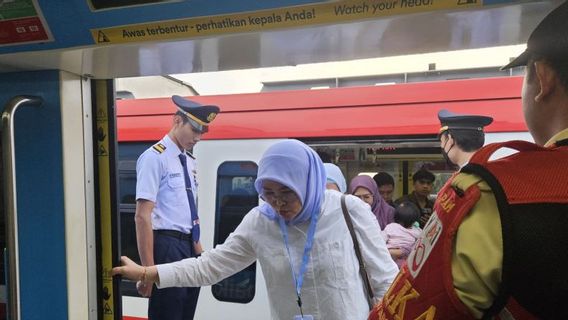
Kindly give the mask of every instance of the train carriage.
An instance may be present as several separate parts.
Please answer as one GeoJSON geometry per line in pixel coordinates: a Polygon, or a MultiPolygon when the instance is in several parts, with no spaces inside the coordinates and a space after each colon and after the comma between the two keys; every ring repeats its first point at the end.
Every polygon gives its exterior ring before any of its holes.
{"type": "MultiPolygon", "coordinates": [[[[516,139],[531,140],[524,123],[520,103],[522,77],[503,77],[345,88],[285,91],[245,94],[187,97],[199,102],[221,106],[221,112],[196,147],[194,153],[198,160],[198,197],[203,244],[207,250],[223,242],[250,209],[258,204],[259,199],[253,186],[259,160],[263,152],[276,141],[291,138],[303,140],[329,161],[336,163],[343,171],[348,180],[359,174],[373,174],[379,171],[389,172],[395,179],[395,197],[412,191],[411,175],[423,166],[436,174],[435,190],[440,188],[453,171],[445,163],[441,155],[437,134],[440,126],[436,113],[443,108],[458,112],[491,115],[495,122],[486,128],[486,143],[516,139]]],[[[127,99],[117,101],[122,253],[138,259],[134,222],[135,198],[135,165],[137,156],[169,131],[175,107],[169,98],[127,99]]],[[[268,318],[269,308],[262,271],[255,263],[237,274],[201,291],[196,317],[200,319],[221,319],[230,314],[232,319],[268,318]]],[[[132,283],[124,282],[124,313],[127,320],[131,316],[145,318],[146,299],[138,298],[132,283]]]]}

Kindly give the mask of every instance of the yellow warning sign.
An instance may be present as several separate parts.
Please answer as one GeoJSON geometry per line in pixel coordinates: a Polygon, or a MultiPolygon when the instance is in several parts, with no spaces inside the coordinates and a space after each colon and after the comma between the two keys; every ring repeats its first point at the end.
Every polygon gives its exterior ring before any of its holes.
{"type": "Polygon", "coordinates": [[[111,308],[109,304],[107,303],[105,303],[104,308],[103,310],[105,315],[112,315],[113,313],[111,308]]]}
{"type": "Polygon", "coordinates": [[[99,192],[100,214],[100,224],[101,254],[103,295],[104,303],[102,313],[103,315],[102,320],[114,320],[113,310],[115,309],[114,302],[110,299],[113,295],[113,279],[109,272],[113,266],[112,240],[113,235],[112,230],[111,187],[110,174],[110,161],[108,155],[109,141],[108,137],[109,129],[109,118],[106,110],[107,106],[106,104],[108,92],[105,80],[95,80],[96,92],[96,99],[97,103],[96,107],[97,139],[97,155],[99,174],[99,192]]]}
{"type": "Polygon", "coordinates": [[[105,42],[109,42],[109,40],[104,33],[105,32],[99,31],[98,34],[97,42],[100,43],[105,42]]]}
{"type": "Polygon", "coordinates": [[[282,8],[247,13],[172,20],[91,30],[94,41],[99,44],[136,42],[192,38],[231,33],[236,33],[289,28],[304,26],[336,23],[375,18],[403,14],[407,14],[432,11],[458,9],[475,8],[483,6],[482,0],[342,0],[320,4],[282,8]]]}

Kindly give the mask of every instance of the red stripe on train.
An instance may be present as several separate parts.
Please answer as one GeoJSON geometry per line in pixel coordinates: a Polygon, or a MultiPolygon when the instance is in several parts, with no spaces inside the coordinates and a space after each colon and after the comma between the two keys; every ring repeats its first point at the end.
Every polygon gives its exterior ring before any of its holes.
{"type": "MultiPolygon", "coordinates": [[[[522,114],[521,97],[522,77],[507,77],[503,78],[470,79],[420,83],[411,83],[382,86],[353,87],[316,90],[304,90],[209,96],[191,96],[192,100],[221,106],[221,112],[211,126],[210,132],[203,136],[203,140],[232,139],[299,138],[375,136],[436,135],[440,126],[437,114],[440,109],[445,108],[457,113],[472,113],[493,116],[494,122],[486,128],[486,132],[513,132],[528,131],[522,114]]],[[[137,141],[156,141],[162,138],[170,129],[175,108],[170,98],[117,100],[118,142],[137,141]]]]}

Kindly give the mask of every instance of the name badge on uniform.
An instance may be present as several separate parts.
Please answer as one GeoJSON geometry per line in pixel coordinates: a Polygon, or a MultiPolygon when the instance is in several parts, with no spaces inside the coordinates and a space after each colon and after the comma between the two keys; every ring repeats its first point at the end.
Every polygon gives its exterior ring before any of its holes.
{"type": "Polygon", "coordinates": [[[314,320],[314,317],[311,315],[304,315],[303,317],[300,315],[295,315],[293,319],[294,320],[314,320]]]}

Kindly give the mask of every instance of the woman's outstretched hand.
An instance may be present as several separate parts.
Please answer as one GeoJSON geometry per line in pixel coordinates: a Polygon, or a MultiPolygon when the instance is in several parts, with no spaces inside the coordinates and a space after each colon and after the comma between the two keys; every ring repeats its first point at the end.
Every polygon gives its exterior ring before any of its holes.
{"type": "Polygon", "coordinates": [[[147,267],[141,266],[134,262],[126,256],[121,256],[121,262],[122,266],[116,267],[112,269],[111,274],[113,276],[120,275],[127,279],[137,281],[136,287],[139,294],[144,297],[150,297],[152,292],[153,284],[158,279],[157,270],[155,266],[147,267]]]}
{"type": "Polygon", "coordinates": [[[146,268],[141,266],[134,262],[126,256],[121,256],[121,266],[113,268],[111,272],[112,276],[120,275],[127,279],[136,281],[138,280],[142,280],[147,277],[146,271],[147,272],[146,268]]]}

